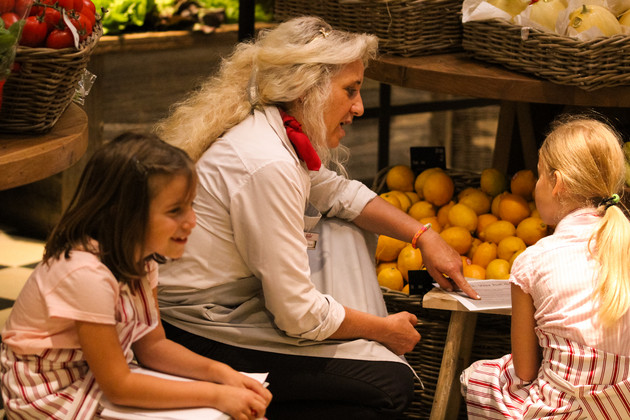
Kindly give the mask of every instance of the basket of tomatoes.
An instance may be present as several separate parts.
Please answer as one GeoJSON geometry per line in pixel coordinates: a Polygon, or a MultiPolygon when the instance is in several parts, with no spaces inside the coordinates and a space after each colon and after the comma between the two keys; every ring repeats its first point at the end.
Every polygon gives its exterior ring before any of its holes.
{"type": "MultiPolygon", "coordinates": [[[[18,133],[46,133],[50,130],[73,100],[78,86],[84,76],[90,56],[102,33],[102,17],[96,10],[94,3],[90,0],[1,0],[14,3],[14,9],[19,10],[23,7],[31,7],[23,23],[22,31],[11,72],[5,81],[0,112],[0,131],[18,133]]],[[[2,14],[5,26],[10,25],[2,14]]]]}

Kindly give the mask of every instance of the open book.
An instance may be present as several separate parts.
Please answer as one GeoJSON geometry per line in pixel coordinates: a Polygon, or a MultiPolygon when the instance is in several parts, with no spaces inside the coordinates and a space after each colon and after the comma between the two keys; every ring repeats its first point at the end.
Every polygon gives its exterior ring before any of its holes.
{"type": "MultiPolygon", "coordinates": [[[[199,408],[171,409],[146,409],[120,406],[113,404],[104,397],[101,402],[105,407],[100,416],[104,419],[137,420],[157,419],[166,420],[195,420],[199,419],[208,420],[231,420],[228,415],[216,409],[203,407],[199,408]]],[[[180,381],[190,381],[190,379],[162,373],[145,369],[134,364],[130,365],[131,370],[135,372],[171,380],[180,381]]],[[[266,385],[267,373],[243,373],[253,378],[266,385]]]]}

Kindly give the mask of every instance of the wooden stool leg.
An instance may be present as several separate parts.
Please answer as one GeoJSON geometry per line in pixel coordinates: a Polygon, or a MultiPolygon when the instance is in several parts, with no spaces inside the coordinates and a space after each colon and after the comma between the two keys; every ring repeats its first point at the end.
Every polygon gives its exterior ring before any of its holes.
{"type": "Polygon", "coordinates": [[[457,419],[461,400],[459,376],[463,370],[469,363],[477,317],[476,313],[455,311],[451,314],[444,351],[433,404],[429,420],[444,420],[457,419]]]}

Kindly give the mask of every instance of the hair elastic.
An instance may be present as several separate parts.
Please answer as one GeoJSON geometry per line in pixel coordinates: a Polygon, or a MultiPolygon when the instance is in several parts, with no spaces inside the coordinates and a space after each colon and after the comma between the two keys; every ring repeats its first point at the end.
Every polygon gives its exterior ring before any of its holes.
{"type": "Polygon", "coordinates": [[[430,228],[431,228],[432,224],[428,223],[424,225],[416,232],[411,242],[412,248],[416,249],[417,247],[417,241],[420,236],[430,228]]]}
{"type": "Polygon", "coordinates": [[[605,205],[606,210],[607,209],[611,206],[618,204],[620,202],[620,198],[618,194],[613,194],[612,196],[608,198],[603,200],[600,204],[601,205],[605,205]]]}

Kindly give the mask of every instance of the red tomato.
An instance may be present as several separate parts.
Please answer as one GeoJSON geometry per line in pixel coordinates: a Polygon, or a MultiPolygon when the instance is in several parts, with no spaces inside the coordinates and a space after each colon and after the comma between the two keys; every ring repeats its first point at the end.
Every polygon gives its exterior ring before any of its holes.
{"type": "Polygon", "coordinates": [[[17,15],[21,18],[26,16],[30,6],[31,6],[32,2],[32,0],[15,0],[15,5],[14,10],[17,15]]]}
{"type": "Polygon", "coordinates": [[[20,45],[32,47],[39,47],[43,45],[48,31],[47,25],[40,17],[30,16],[26,18],[25,23],[19,43],[20,45]]]}
{"type": "Polygon", "coordinates": [[[0,14],[7,12],[9,12],[13,10],[15,5],[15,0],[0,0],[0,14]]]}
{"type": "Polygon", "coordinates": [[[81,12],[82,9],[84,5],[83,0],[73,0],[73,9],[77,12],[81,12]]]}
{"type": "Polygon", "coordinates": [[[73,10],[74,4],[74,0],[58,0],[58,5],[64,9],[68,10],[73,10]]]}
{"type": "Polygon", "coordinates": [[[96,8],[94,3],[90,0],[83,0],[83,6],[82,11],[84,11],[87,9],[91,10],[94,15],[96,15],[96,8]]]}
{"type": "Polygon", "coordinates": [[[80,36],[80,40],[82,40],[88,37],[92,34],[93,30],[93,22],[89,17],[82,13],[80,13],[79,16],[78,20],[80,28],[79,31],[80,36]]]}
{"type": "Polygon", "coordinates": [[[42,5],[33,5],[30,10],[29,15],[32,16],[39,16],[44,13],[47,8],[43,5],[48,5],[52,6],[55,4],[56,0],[38,0],[38,3],[44,4],[42,5]]]}
{"type": "Polygon", "coordinates": [[[71,47],[74,45],[74,41],[73,36],[69,28],[63,29],[54,29],[48,36],[46,40],[46,47],[48,48],[59,49],[71,47]]]}
{"type": "Polygon", "coordinates": [[[45,8],[44,15],[44,20],[48,26],[48,30],[49,32],[53,29],[58,25],[59,25],[61,19],[61,15],[59,11],[53,8],[45,8]]]}
{"type": "Polygon", "coordinates": [[[4,22],[5,28],[9,28],[12,24],[16,22],[20,19],[15,12],[7,12],[6,13],[2,13],[1,17],[4,22]]]}
{"type": "Polygon", "coordinates": [[[85,18],[89,19],[90,23],[89,27],[92,28],[94,27],[96,20],[95,14],[90,10],[92,9],[84,8],[81,12],[82,15],[85,15],[85,18]]]}

